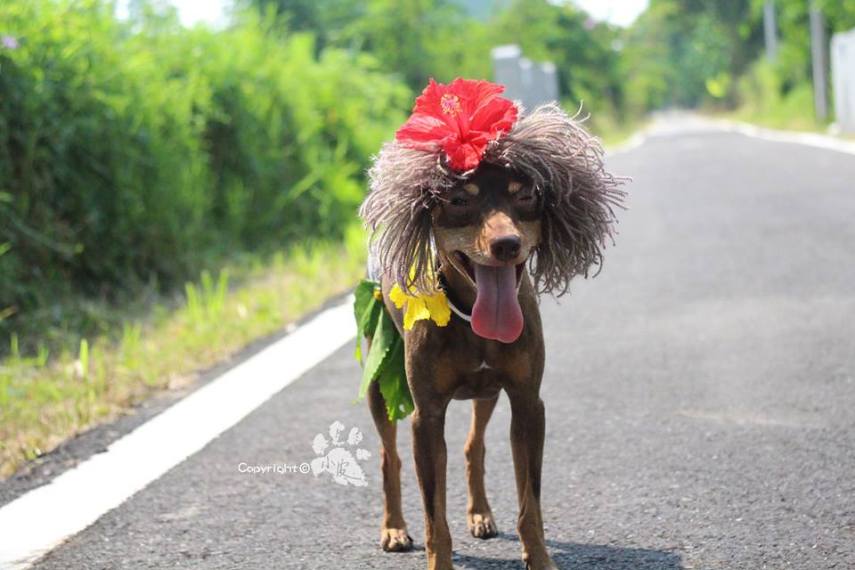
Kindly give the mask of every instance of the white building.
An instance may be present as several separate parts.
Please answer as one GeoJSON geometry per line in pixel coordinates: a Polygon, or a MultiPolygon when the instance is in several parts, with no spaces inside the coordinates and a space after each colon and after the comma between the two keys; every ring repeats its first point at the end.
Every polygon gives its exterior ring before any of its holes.
{"type": "Polygon", "coordinates": [[[848,32],[836,34],[832,37],[831,50],[832,78],[834,95],[836,120],[843,132],[855,133],[855,29],[848,32]]]}
{"type": "Polygon", "coordinates": [[[520,101],[528,111],[540,105],[551,102],[557,102],[559,97],[557,71],[555,66],[552,62],[539,63],[533,62],[522,56],[522,52],[518,45],[506,45],[497,47],[492,50],[494,81],[507,87],[504,96],[510,99],[520,101]]]}

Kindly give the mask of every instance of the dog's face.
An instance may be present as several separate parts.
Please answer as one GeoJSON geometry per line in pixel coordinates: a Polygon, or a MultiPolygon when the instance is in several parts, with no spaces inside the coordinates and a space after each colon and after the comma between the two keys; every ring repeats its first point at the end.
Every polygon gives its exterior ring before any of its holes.
{"type": "Polygon", "coordinates": [[[510,342],[518,337],[522,327],[522,319],[516,294],[528,259],[540,241],[542,205],[540,198],[525,178],[505,169],[485,164],[463,183],[451,189],[432,213],[432,225],[439,256],[443,262],[454,267],[476,291],[477,297],[473,313],[473,330],[484,337],[510,342]]]}
{"type": "Polygon", "coordinates": [[[495,267],[510,266],[514,268],[516,280],[520,278],[526,261],[540,241],[542,204],[540,199],[525,179],[502,168],[486,165],[478,170],[470,179],[449,191],[432,213],[433,228],[436,244],[440,254],[476,286],[476,269],[478,265],[495,267]]]}

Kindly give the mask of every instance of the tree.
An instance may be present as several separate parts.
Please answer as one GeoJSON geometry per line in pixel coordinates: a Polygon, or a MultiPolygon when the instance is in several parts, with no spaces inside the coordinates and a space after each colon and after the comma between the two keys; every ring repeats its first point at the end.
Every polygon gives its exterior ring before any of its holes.
{"type": "Polygon", "coordinates": [[[577,105],[581,102],[606,107],[611,111],[621,106],[622,94],[618,52],[614,49],[618,33],[612,26],[596,23],[583,11],[570,4],[557,4],[543,0],[515,0],[506,10],[500,13],[490,25],[489,34],[493,44],[515,43],[520,46],[527,58],[537,61],[552,61],[557,66],[562,97],[577,105]]]}
{"type": "Polygon", "coordinates": [[[667,106],[693,107],[713,99],[732,99],[733,79],[743,73],[748,65],[759,53],[762,37],[756,24],[752,19],[752,0],[732,0],[728,2],[703,2],[699,0],[652,0],[649,8],[626,33],[623,66],[628,82],[628,95],[632,107],[638,111],[667,106]]]}

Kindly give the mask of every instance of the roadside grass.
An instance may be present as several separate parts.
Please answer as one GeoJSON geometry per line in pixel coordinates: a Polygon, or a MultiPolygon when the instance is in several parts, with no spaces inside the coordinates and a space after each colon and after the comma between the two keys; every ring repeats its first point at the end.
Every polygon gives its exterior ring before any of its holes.
{"type": "Polygon", "coordinates": [[[649,115],[630,113],[618,114],[607,106],[596,107],[566,99],[560,102],[563,110],[582,124],[586,130],[599,139],[605,149],[612,149],[628,141],[633,135],[642,130],[650,123],[649,115]]]}
{"type": "Polygon", "coordinates": [[[649,124],[649,117],[634,117],[630,119],[623,120],[619,120],[610,115],[602,115],[604,116],[592,117],[590,123],[585,126],[590,129],[592,133],[599,138],[606,149],[613,149],[628,141],[633,135],[642,130],[649,124]]]}
{"type": "Polygon", "coordinates": [[[740,108],[729,112],[711,112],[706,114],[713,119],[722,119],[744,123],[775,130],[818,134],[837,138],[848,141],[855,141],[855,134],[835,132],[831,129],[831,123],[819,121],[813,116],[812,111],[797,113],[790,113],[777,110],[757,111],[750,108],[740,108]]]}
{"type": "Polygon", "coordinates": [[[186,284],[181,300],[156,302],[149,316],[143,319],[129,318],[119,330],[81,339],[75,349],[53,354],[43,347],[31,355],[22,354],[17,337],[12,337],[9,355],[0,362],[0,479],[9,476],[25,462],[52,450],[65,439],[116,416],[157,391],[178,388],[192,382],[197,372],[224,360],[255,339],[277,332],[329,298],[353,287],[364,271],[365,247],[364,232],[354,227],[342,242],[299,246],[266,258],[234,263],[215,274],[203,273],[198,282],[186,284]]]}
{"type": "Polygon", "coordinates": [[[744,80],[742,102],[737,108],[731,111],[710,111],[714,117],[749,123],[763,127],[780,130],[816,133],[833,136],[839,136],[844,139],[852,139],[851,135],[837,135],[830,132],[831,121],[818,120],[814,112],[814,100],[813,91],[810,85],[798,85],[785,95],[780,94],[780,87],[771,71],[764,67],[760,67],[744,80]]]}
{"type": "Polygon", "coordinates": [[[817,121],[810,111],[802,111],[798,113],[789,112],[783,107],[776,107],[771,109],[759,110],[748,107],[743,107],[731,112],[715,116],[756,125],[773,129],[828,134],[828,124],[817,121]]]}

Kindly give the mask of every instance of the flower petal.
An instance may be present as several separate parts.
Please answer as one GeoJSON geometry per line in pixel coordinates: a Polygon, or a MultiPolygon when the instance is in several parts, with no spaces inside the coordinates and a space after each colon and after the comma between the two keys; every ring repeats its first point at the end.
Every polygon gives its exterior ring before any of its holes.
{"type": "Polygon", "coordinates": [[[473,169],[477,167],[486,149],[486,143],[482,144],[474,142],[468,142],[463,144],[447,145],[443,147],[448,157],[450,166],[459,172],[465,172],[473,169]]]}
{"type": "Polygon", "coordinates": [[[425,150],[437,150],[441,145],[444,140],[455,137],[456,133],[448,127],[445,122],[429,115],[421,114],[413,114],[408,120],[396,133],[396,139],[403,142],[409,143],[408,146],[425,150]]]}
{"type": "Polygon", "coordinates": [[[471,129],[489,133],[494,137],[507,132],[512,128],[517,119],[518,113],[518,109],[511,101],[501,98],[495,98],[477,109],[471,121],[471,129]]]}
{"type": "Polygon", "coordinates": [[[431,319],[439,326],[442,327],[447,326],[448,322],[450,321],[451,313],[447,297],[443,292],[423,298],[431,319]]]}
{"type": "Polygon", "coordinates": [[[480,162],[488,143],[510,130],[517,119],[518,111],[513,102],[499,96],[504,90],[503,86],[489,82],[458,78],[448,85],[440,84],[431,79],[415,103],[412,115],[396,134],[396,139],[413,148],[434,152],[440,149],[445,153],[452,168],[459,171],[467,171],[476,168],[480,162]]]}
{"type": "Polygon", "coordinates": [[[404,293],[400,286],[396,283],[394,284],[389,293],[389,298],[398,309],[402,309],[404,305],[407,301],[408,296],[404,293]]]}
{"type": "Polygon", "coordinates": [[[403,325],[405,330],[411,330],[416,321],[430,319],[430,313],[428,310],[422,297],[414,297],[408,296],[406,310],[404,316],[404,320],[403,325]]]}

